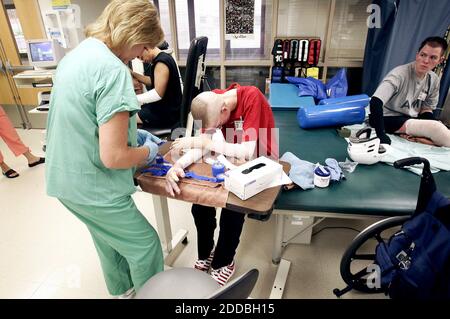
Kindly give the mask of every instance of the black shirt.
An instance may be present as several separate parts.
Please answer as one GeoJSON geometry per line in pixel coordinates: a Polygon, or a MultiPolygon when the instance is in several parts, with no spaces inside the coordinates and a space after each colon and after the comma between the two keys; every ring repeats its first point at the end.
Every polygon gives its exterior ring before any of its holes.
{"type": "Polygon", "coordinates": [[[177,65],[171,55],[161,51],[154,59],[151,65],[144,64],[144,73],[146,76],[150,76],[152,84],[146,89],[150,90],[154,88],[155,79],[154,72],[157,63],[163,63],[169,68],[169,79],[165,93],[161,100],[155,102],[142,105],[139,116],[145,124],[146,126],[155,127],[174,127],[180,120],[180,111],[182,96],[181,86],[179,76],[177,65]]]}

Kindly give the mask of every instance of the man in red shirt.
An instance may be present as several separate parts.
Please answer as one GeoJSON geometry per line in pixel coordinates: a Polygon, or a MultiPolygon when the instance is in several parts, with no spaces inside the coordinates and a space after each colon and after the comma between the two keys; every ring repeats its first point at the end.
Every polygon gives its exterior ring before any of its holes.
{"type": "MultiPolygon", "coordinates": [[[[204,133],[195,137],[185,137],[174,141],[172,145],[173,150],[193,149],[178,159],[166,176],[166,189],[172,197],[175,193],[179,194],[180,190],[177,184],[180,178],[184,177],[184,169],[210,151],[232,157],[249,160],[257,156],[266,156],[278,160],[278,146],[276,142],[274,118],[270,106],[262,93],[255,86],[241,86],[234,84],[227,89],[201,93],[192,101],[191,110],[194,120],[201,122],[204,133]],[[211,139],[211,132],[221,127],[225,141],[211,139]]],[[[216,247],[214,243],[214,231],[216,227],[215,208],[194,204],[191,209],[197,229],[198,257],[194,267],[207,273],[211,269],[211,275],[219,284],[224,285],[234,273],[235,269],[234,258],[246,215],[226,209],[222,209],[220,221],[220,232],[216,247]]]]}

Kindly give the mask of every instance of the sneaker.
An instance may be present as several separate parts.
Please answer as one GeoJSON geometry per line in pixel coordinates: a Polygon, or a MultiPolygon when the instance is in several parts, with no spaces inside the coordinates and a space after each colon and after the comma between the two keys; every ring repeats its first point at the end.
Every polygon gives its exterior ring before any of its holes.
{"type": "Polygon", "coordinates": [[[211,277],[222,286],[226,284],[235,272],[235,264],[233,259],[233,262],[229,265],[222,267],[218,269],[212,269],[211,273],[211,277]]]}
{"type": "Polygon", "coordinates": [[[198,259],[195,263],[194,266],[194,268],[199,270],[201,271],[208,272],[210,268],[212,260],[213,260],[215,248],[213,246],[213,248],[208,258],[203,260],[198,259]]]}
{"type": "Polygon", "coordinates": [[[133,288],[131,288],[124,293],[116,297],[119,299],[133,299],[135,297],[136,293],[135,289],[133,288]]]}

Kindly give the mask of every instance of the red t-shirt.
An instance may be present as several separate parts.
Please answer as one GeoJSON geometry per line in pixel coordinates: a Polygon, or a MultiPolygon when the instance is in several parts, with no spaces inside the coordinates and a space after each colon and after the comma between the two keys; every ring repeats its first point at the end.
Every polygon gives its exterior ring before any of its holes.
{"type": "Polygon", "coordinates": [[[225,90],[212,90],[216,93],[221,94],[232,89],[237,89],[237,104],[235,109],[231,112],[229,120],[222,128],[222,132],[225,138],[228,143],[241,143],[241,141],[257,141],[257,156],[265,156],[278,159],[279,155],[275,125],[273,114],[270,105],[265,97],[258,88],[251,86],[244,86],[234,83],[225,90]],[[242,130],[235,130],[242,118],[242,130]]]}

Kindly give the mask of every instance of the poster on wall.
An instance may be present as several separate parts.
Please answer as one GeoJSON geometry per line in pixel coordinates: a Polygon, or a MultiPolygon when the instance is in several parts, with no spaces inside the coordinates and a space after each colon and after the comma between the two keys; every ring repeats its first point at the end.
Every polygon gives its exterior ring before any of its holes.
{"type": "Polygon", "coordinates": [[[52,0],[52,9],[56,10],[59,9],[64,9],[68,8],[69,5],[71,5],[71,1],[69,0],[52,0]]]}
{"type": "Polygon", "coordinates": [[[236,40],[241,39],[250,40],[254,39],[254,32],[255,10],[255,0],[226,0],[225,7],[225,40],[236,40]]]}

